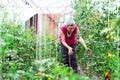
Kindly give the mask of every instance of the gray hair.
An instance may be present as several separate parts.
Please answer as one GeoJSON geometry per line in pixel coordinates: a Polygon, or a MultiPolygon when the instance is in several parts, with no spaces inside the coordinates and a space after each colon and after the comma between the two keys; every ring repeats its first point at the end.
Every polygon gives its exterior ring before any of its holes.
{"type": "Polygon", "coordinates": [[[71,20],[67,20],[66,23],[67,28],[68,26],[72,26],[75,25],[75,21],[70,19],[71,20]]]}

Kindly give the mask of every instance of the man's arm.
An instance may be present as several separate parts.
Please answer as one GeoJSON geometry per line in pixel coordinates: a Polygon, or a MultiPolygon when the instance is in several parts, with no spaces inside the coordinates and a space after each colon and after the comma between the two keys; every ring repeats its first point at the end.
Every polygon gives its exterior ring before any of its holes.
{"type": "MultiPolygon", "coordinates": [[[[91,56],[92,54],[93,53],[91,49],[87,48],[86,44],[83,38],[81,37],[83,36],[80,36],[78,41],[82,44],[86,51],[88,51],[91,56]]],[[[79,35],[79,30],[78,28],[77,34],[79,35]]]]}
{"type": "Polygon", "coordinates": [[[80,36],[78,41],[82,44],[85,49],[85,50],[89,50],[88,49],[84,40],[81,36],[80,36]]]}
{"type": "MultiPolygon", "coordinates": [[[[82,37],[83,36],[79,36],[79,40],[78,41],[82,44],[85,49],[85,50],[89,50],[88,49],[84,40],[82,37]]],[[[78,28],[77,34],[79,35],[79,32],[80,32],[78,28]]]]}

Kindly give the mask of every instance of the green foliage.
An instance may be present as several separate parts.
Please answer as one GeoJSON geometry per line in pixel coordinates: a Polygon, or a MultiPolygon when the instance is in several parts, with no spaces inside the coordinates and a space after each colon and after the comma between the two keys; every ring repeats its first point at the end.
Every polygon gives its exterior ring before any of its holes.
{"type": "Polygon", "coordinates": [[[90,78],[86,77],[79,76],[78,74],[74,73],[74,71],[69,67],[67,67],[62,64],[61,65],[58,61],[57,62],[55,58],[48,58],[50,59],[46,59],[38,60],[34,62],[32,67],[32,71],[36,71],[35,74],[36,78],[39,80],[39,79],[42,80],[90,80],[90,78]]]}
{"type": "Polygon", "coordinates": [[[17,79],[20,75],[16,73],[20,70],[23,71],[27,71],[27,70],[31,64],[34,59],[35,59],[36,47],[36,35],[37,34],[33,33],[33,29],[27,28],[26,29],[23,25],[19,24],[21,25],[17,25],[14,23],[9,21],[7,22],[3,22],[0,26],[0,31],[1,29],[0,34],[1,52],[0,54],[2,71],[2,78],[5,79],[9,79],[9,78],[13,79],[17,79]],[[15,75],[14,77],[12,76],[15,75]]]}
{"type": "Polygon", "coordinates": [[[118,44],[120,40],[119,39],[120,34],[118,33],[119,27],[119,20],[120,18],[116,17],[118,16],[118,9],[111,7],[116,7],[112,5],[114,1],[109,0],[109,4],[108,3],[107,1],[96,1],[94,2],[90,0],[73,0],[73,6],[76,12],[75,15],[75,20],[78,26],[80,27],[82,36],[85,40],[88,47],[93,50],[93,55],[90,56],[81,46],[82,45],[78,45],[78,50],[77,48],[79,63],[80,61],[81,66],[84,68],[85,72],[89,73],[89,76],[93,76],[91,75],[96,74],[102,79],[106,76],[105,73],[110,72],[110,73],[112,76],[112,78],[116,78],[116,77],[117,76],[120,77],[119,73],[115,73],[119,71],[119,68],[117,68],[119,65],[113,65],[113,63],[118,64],[116,63],[120,63],[118,59],[118,48],[119,44],[118,44]],[[102,4],[102,7],[96,7],[101,4],[102,4]],[[109,11],[107,7],[111,8],[109,9],[109,11]],[[117,69],[117,71],[116,72],[116,67],[117,69]],[[112,56],[112,60],[111,58],[112,56]],[[115,76],[113,75],[117,75],[115,76]]]}
{"type": "Polygon", "coordinates": [[[52,79],[63,80],[91,80],[91,79],[87,77],[79,76],[79,75],[74,73],[72,69],[68,68],[67,68],[64,66],[59,66],[55,68],[54,67],[53,72],[54,78],[52,79]]]}
{"type": "Polygon", "coordinates": [[[60,46],[57,41],[57,39],[54,39],[56,38],[49,36],[51,35],[45,35],[47,36],[43,36],[39,39],[41,39],[40,44],[40,49],[41,51],[40,52],[44,54],[41,54],[41,57],[45,58],[54,57],[58,57],[56,56],[60,54],[60,46]],[[48,54],[49,52],[49,56],[48,54]]]}

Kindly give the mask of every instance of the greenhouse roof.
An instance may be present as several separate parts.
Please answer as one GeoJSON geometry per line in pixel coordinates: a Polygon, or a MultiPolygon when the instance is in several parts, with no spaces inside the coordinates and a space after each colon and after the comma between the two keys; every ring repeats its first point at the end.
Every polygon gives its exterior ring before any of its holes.
{"type": "Polygon", "coordinates": [[[48,0],[40,0],[39,4],[39,8],[40,7],[42,12],[45,13],[67,13],[72,11],[73,10],[70,5],[71,5],[71,1],[69,0],[50,0],[52,1],[48,0]]]}

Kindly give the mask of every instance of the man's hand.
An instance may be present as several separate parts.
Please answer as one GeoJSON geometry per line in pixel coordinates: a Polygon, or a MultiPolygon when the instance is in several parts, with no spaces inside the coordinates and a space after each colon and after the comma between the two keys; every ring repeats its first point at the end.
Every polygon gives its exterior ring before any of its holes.
{"type": "Polygon", "coordinates": [[[87,52],[88,50],[89,55],[92,55],[93,53],[91,49],[90,48],[85,48],[87,52]]]}
{"type": "Polygon", "coordinates": [[[73,50],[70,46],[68,50],[68,55],[72,55],[73,54],[73,50]]]}

